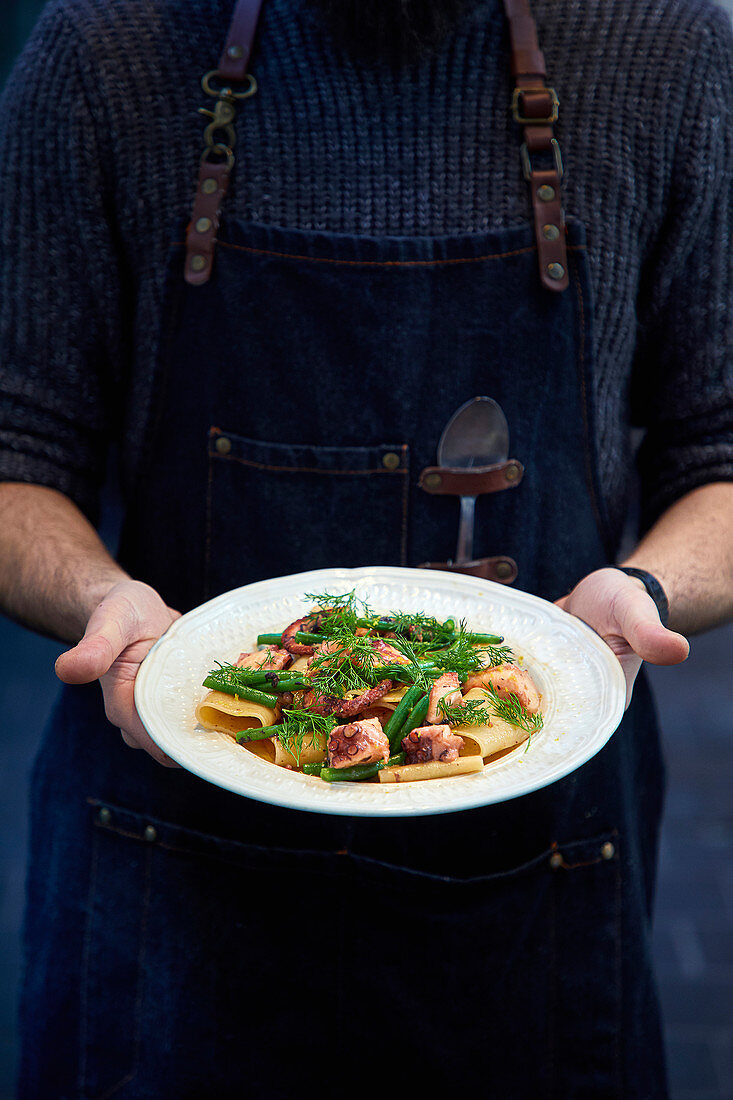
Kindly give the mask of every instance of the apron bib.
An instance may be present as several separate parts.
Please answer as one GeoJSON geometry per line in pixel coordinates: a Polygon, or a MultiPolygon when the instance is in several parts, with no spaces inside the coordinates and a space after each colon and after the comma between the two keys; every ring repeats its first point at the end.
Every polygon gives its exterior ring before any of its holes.
{"type": "MultiPolygon", "coordinates": [[[[23,1014],[26,1039],[21,1095],[152,1097],[269,1097],[371,1095],[389,1079],[431,1096],[444,1087],[474,1096],[624,1097],[665,1095],[660,1038],[650,959],[649,918],[661,793],[658,741],[646,685],[640,680],[625,720],[601,753],[566,779],[514,802],[452,815],[411,819],[332,818],[257,804],[129,751],[105,721],[98,687],[65,690],[34,775],[33,864],[26,932],[29,967],[23,1014]],[[39,1020],[32,1011],[40,996],[51,1009],[39,1020]]],[[[420,491],[418,473],[433,462],[440,433],[455,408],[477,394],[499,400],[509,422],[512,453],[526,468],[519,488],[477,501],[476,555],[510,554],[518,564],[518,586],[552,600],[611,558],[613,534],[605,530],[593,450],[591,307],[582,226],[568,226],[569,290],[551,295],[539,285],[532,226],[461,237],[372,239],[256,226],[224,218],[212,278],[202,287],[183,282],[184,237],[171,247],[156,408],[139,484],[127,514],[120,553],[123,565],[183,612],[218,593],[262,578],[330,566],[409,565],[451,557],[457,528],[457,501],[420,491]]]]}

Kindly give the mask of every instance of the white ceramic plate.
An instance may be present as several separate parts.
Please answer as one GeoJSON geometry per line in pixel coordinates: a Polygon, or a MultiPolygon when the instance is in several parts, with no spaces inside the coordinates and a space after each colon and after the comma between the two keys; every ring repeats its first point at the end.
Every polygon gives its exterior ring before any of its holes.
{"type": "Polygon", "coordinates": [[[290,808],[333,814],[367,816],[406,816],[453,812],[511,799],[549,785],[584,764],[602,748],[622,719],[625,695],[624,675],[614,654],[588,626],[544,600],[504,586],[461,575],[402,568],[370,567],[313,571],[255,583],[221,595],[180,618],[153,647],[140,668],[135,687],[135,701],[142,720],[152,739],[177,763],[207,781],[250,798],[290,808]],[[543,695],[544,729],[530,741],[473,775],[404,784],[332,784],[278,767],[255,756],[222,733],[207,731],[195,723],[195,707],[207,690],[200,685],[216,661],[231,662],[244,650],[255,648],[257,634],[279,631],[314,606],[302,598],[305,592],[343,593],[353,589],[376,610],[421,611],[439,618],[466,619],[473,631],[501,633],[533,677],[543,695]]]}

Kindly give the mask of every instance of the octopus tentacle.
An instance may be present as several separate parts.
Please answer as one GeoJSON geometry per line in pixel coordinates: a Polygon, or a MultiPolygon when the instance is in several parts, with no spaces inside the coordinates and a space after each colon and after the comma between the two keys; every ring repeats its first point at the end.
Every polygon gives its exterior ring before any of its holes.
{"type": "Polygon", "coordinates": [[[295,621],[285,628],[282,634],[281,643],[282,647],[292,654],[300,656],[312,656],[316,646],[296,642],[294,637],[297,632],[302,631],[307,632],[316,625],[318,620],[312,614],[301,618],[295,621]]]}
{"type": "Polygon", "coordinates": [[[385,679],[358,697],[351,699],[345,699],[330,695],[318,695],[313,691],[308,692],[303,699],[303,706],[308,709],[320,714],[327,715],[334,714],[340,717],[351,717],[356,715],[371,706],[384,695],[391,690],[393,684],[391,680],[385,679]]]}

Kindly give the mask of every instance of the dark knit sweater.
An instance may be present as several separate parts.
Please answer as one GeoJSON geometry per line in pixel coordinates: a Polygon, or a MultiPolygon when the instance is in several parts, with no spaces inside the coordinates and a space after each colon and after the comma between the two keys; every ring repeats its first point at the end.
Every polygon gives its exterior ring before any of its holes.
{"type": "MultiPolygon", "coordinates": [[[[124,485],[134,481],[149,408],[167,248],[189,215],[202,142],[200,75],[218,61],[234,0],[52,0],[14,71],[0,108],[0,477],[57,487],[94,515],[108,439],[119,436],[124,485]]],[[[733,477],[733,403],[731,321],[733,310],[733,52],[729,18],[709,0],[533,0],[551,82],[561,98],[559,137],[566,166],[566,211],[586,224],[595,309],[597,446],[604,493],[613,518],[624,514],[632,470],[630,425],[646,429],[640,460],[645,523],[697,484],[733,477]]],[[[500,0],[478,0],[435,55],[397,67],[352,56],[334,44],[307,0],[268,0],[253,69],[261,90],[239,114],[236,176],[225,209],[253,222],[350,234],[429,235],[475,232],[529,221],[529,203],[518,154],[519,135],[506,107],[511,93],[506,29],[500,0]]]]}

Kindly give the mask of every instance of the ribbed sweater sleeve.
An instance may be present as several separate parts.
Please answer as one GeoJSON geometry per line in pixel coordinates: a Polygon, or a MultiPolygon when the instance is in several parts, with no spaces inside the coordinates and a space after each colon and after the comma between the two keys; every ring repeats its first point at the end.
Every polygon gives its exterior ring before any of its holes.
{"type": "Polygon", "coordinates": [[[642,490],[642,525],[646,529],[673,500],[703,483],[731,478],[733,463],[733,36],[729,19],[721,10],[708,7],[696,27],[697,42],[691,43],[693,57],[705,59],[704,64],[689,67],[684,93],[685,105],[675,149],[665,220],[643,271],[639,297],[633,403],[636,421],[648,430],[638,456],[642,490]]]}
{"type": "Polygon", "coordinates": [[[105,437],[112,426],[113,382],[123,360],[121,275],[107,212],[108,190],[103,176],[104,152],[97,144],[98,127],[76,56],[76,36],[64,13],[54,3],[47,8],[10,78],[0,104],[0,386],[0,478],[52,486],[69,496],[93,517],[104,472],[105,437]]]}

